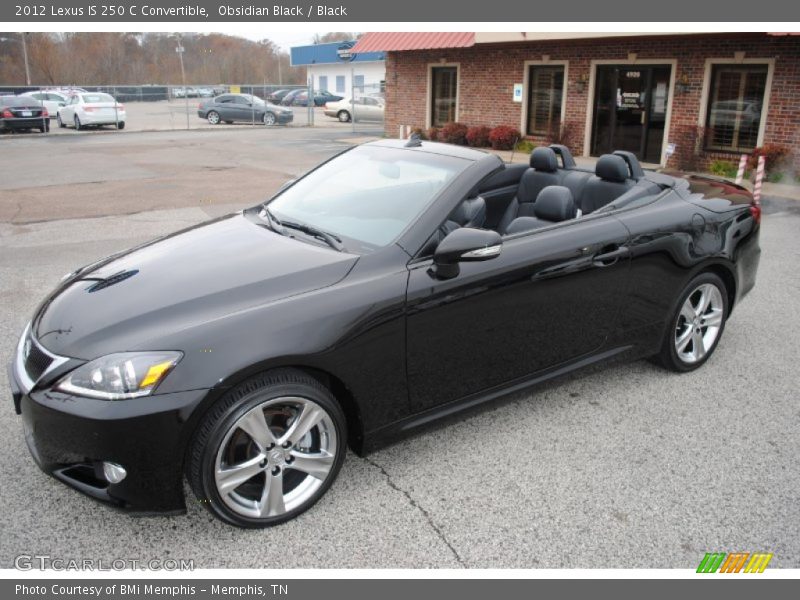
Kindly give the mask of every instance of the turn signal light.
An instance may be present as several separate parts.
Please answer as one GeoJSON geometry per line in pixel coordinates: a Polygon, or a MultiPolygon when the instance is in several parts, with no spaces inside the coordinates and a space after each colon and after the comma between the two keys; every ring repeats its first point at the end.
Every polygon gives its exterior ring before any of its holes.
{"type": "Polygon", "coordinates": [[[8,109],[4,109],[6,110],[3,110],[2,115],[3,118],[13,118],[14,116],[8,109]]]}
{"type": "Polygon", "coordinates": [[[42,117],[49,117],[49,111],[48,113],[47,109],[42,109],[42,117]]]}

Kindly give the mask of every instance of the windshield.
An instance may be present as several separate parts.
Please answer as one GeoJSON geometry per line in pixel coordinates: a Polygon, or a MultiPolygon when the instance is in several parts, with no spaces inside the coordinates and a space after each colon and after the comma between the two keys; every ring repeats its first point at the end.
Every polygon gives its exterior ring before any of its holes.
{"type": "Polygon", "coordinates": [[[91,94],[83,94],[83,101],[86,103],[111,103],[115,102],[114,98],[108,94],[100,93],[93,93],[91,94]]]}
{"type": "Polygon", "coordinates": [[[270,210],[280,220],[307,224],[340,237],[348,250],[367,252],[391,243],[428,207],[439,192],[458,174],[472,163],[468,160],[416,151],[372,146],[360,146],[335,158],[313,171],[268,203],[270,210]]]}

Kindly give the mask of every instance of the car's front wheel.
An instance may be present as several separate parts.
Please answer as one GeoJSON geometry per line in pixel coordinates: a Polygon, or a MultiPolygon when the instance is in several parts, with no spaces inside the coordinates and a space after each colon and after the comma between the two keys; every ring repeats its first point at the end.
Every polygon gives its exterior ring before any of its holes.
{"type": "Polygon", "coordinates": [[[66,124],[62,121],[61,116],[60,114],[57,114],[57,123],[60,128],[65,128],[66,126],[66,124]]]}
{"type": "Polygon", "coordinates": [[[207,120],[210,124],[215,125],[219,124],[220,122],[220,115],[215,111],[210,111],[207,115],[207,120]]]}
{"type": "Polygon", "coordinates": [[[276,117],[274,113],[270,112],[266,112],[263,116],[263,121],[264,125],[269,126],[274,126],[276,122],[276,117]]]}
{"type": "Polygon", "coordinates": [[[673,371],[684,372],[695,370],[704,364],[714,352],[723,333],[729,310],[729,304],[726,286],[720,277],[713,273],[707,272],[696,276],[682,291],[675,309],[657,361],[665,367],[673,371]]]}
{"type": "Polygon", "coordinates": [[[282,369],[253,378],[231,391],[212,408],[197,428],[187,460],[187,475],[197,497],[217,518],[244,528],[260,528],[278,524],[291,519],[308,509],[327,491],[338,473],[346,453],[346,428],[344,414],[330,391],[312,377],[293,369],[282,369]]]}

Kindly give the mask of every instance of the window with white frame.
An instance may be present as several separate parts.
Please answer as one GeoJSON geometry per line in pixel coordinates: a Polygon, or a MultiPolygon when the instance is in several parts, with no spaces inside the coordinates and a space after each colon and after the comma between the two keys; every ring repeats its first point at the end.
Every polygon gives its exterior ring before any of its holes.
{"type": "Polygon", "coordinates": [[[713,64],[711,70],[706,123],[706,149],[736,152],[750,152],[758,145],[758,137],[761,126],[768,71],[768,64],[713,64]]]}
{"type": "Polygon", "coordinates": [[[526,133],[530,135],[544,135],[557,134],[560,128],[563,97],[564,77],[564,66],[548,66],[530,65],[529,70],[528,85],[528,99],[526,133]]]}
{"type": "Polygon", "coordinates": [[[345,76],[341,75],[337,75],[336,78],[336,93],[344,93],[345,91],[345,76]]]}
{"type": "Polygon", "coordinates": [[[319,78],[319,85],[318,90],[321,91],[328,91],[328,78],[329,77],[320,75],[319,78]]]}

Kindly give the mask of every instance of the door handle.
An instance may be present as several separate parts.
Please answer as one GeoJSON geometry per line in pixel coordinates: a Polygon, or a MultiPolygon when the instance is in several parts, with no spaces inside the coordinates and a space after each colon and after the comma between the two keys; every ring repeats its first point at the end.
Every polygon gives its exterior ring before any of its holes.
{"type": "Polygon", "coordinates": [[[614,246],[604,248],[605,252],[602,252],[593,256],[592,261],[595,266],[601,267],[605,267],[613,265],[621,258],[627,255],[629,251],[627,246],[614,246]]]}

